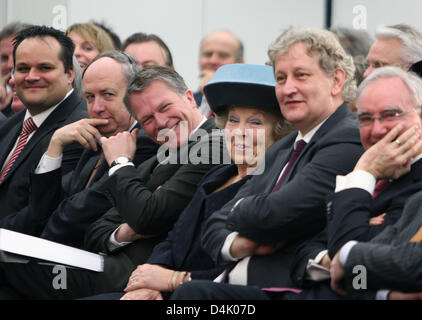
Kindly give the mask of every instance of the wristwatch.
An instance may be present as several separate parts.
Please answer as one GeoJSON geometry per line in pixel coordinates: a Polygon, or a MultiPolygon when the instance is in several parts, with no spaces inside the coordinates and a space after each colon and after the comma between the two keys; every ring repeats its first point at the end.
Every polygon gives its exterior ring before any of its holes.
{"type": "Polygon", "coordinates": [[[116,166],[116,165],[125,164],[131,161],[128,157],[122,156],[120,156],[112,162],[110,166],[110,168],[116,166]]]}

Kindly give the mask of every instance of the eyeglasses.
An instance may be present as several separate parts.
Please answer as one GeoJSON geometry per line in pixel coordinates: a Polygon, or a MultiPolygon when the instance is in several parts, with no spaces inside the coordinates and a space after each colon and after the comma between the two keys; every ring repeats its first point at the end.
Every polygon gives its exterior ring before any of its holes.
{"type": "Polygon", "coordinates": [[[371,114],[367,112],[363,112],[358,114],[358,119],[361,127],[362,126],[368,126],[373,124],[376,118],[379,122],[383,123],[384,121],[389,122],[395,121],[398,119],[403,117],[411,111],[405,112],[400,109],[388,109],[380,112],[380,115],[377,117],[375,117],[371,114]]]}

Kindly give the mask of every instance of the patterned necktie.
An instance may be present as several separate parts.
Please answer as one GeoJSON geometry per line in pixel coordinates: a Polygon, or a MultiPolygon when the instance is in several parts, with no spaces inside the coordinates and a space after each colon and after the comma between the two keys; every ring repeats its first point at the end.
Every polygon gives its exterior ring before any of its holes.
{"type": "Polygon", "coordinates": [[[273,192],[278,191],[281,186],[286,178],[289,172],[302,151],[305,147],[307,143],[303,140],[299,140],[296,144],[296,147],[292,154],[288,163],[282,175],[273,189],[273,192]]]}
{"type": "Polygon", "coordinates": [[[1,184],[4,179],[4,178],[9,171],[13,165],[18,156],[25,146],[27,141],[30,134],[38,128],[31,117],[24,121],[22,130],[19,137],[17,145],[11,157],[8,162],[4,167],[0,175],[0,182],[1,184]]]}
{"type": "Polygon", "coordinates": [[[389,181],[389,179],[382,179],[378,180],[375,186],[375,188],[373,193],[372,198],[374,198],[381,192],[384,187],[388,185],[389,181]]]}

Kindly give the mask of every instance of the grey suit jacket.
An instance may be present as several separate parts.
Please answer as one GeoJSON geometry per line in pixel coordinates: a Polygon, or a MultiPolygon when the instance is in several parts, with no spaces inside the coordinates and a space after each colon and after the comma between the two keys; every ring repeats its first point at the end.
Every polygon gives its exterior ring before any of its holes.
{"type": "Polygon", "coordinates": [[[366,268],[368,289],[388,289],[411,292],[417,292],[422,291],[422,242],[409,242],[419,230],[422,226],[422,192],[418,192],[408,200],[402,214],[402,217],[393,225],[388,227],[376,237],[370,241],[365,243],[359,243],[352,248],[345,265],[345,271],[346,287],[351,291],[353,278],[357,275],[352,272],[355,265],[362,265],[366,268]]]}

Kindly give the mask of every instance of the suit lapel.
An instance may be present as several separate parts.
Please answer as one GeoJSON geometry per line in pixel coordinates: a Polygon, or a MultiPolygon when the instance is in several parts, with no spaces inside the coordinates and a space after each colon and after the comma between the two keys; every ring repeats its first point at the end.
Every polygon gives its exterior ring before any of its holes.
{"type": "Polygon", "coordinates": [[[95,152],[90,150],[83,153],[79,162],[78,163],[78,167],[75,172],[75,176],[77,180],[72,182],[72,189],[79,190],[84,189],[99,158],[102,152],[101,148],[95,152]]]}
{"type": "MultiPolygon", "coordinates": [[[[320,140],[342,120],[348,116],[351,112],[347,105],[343,104],[331,115],[328,118],[315,133],[312,138],[302,151],[292,167],[286,178],[285,183],[289,181],[296,171],[296,168],[300,165],[302,160],[305,156],[308,151],[312,149],[316,141],[320,140]]],[[[293,151],[293,146],[290,147],[290,152],[285,156],[284,161],[282,161],[283,164],[279,172],[281,172],[282,168],[287,164],[293,151]]],[[[280,176],[278,175],[273,185],[274,186],[280,176]]],[[[294,140],[290,143],[293,144],[294,140]]],[[[298,135],[294,135],[295,138],[298,135]]]]}
{"type": "Polygon", "coordinates": [[[26,112],[22,112],[8,120],[3,126],[0,132],[1,137],[0,140],[0,148],[1,152],[0,159],[0,166],[4,166],[3,165],[7,157],[17,140],[19,136],[22,129],[23,119],[26,112]]]}

